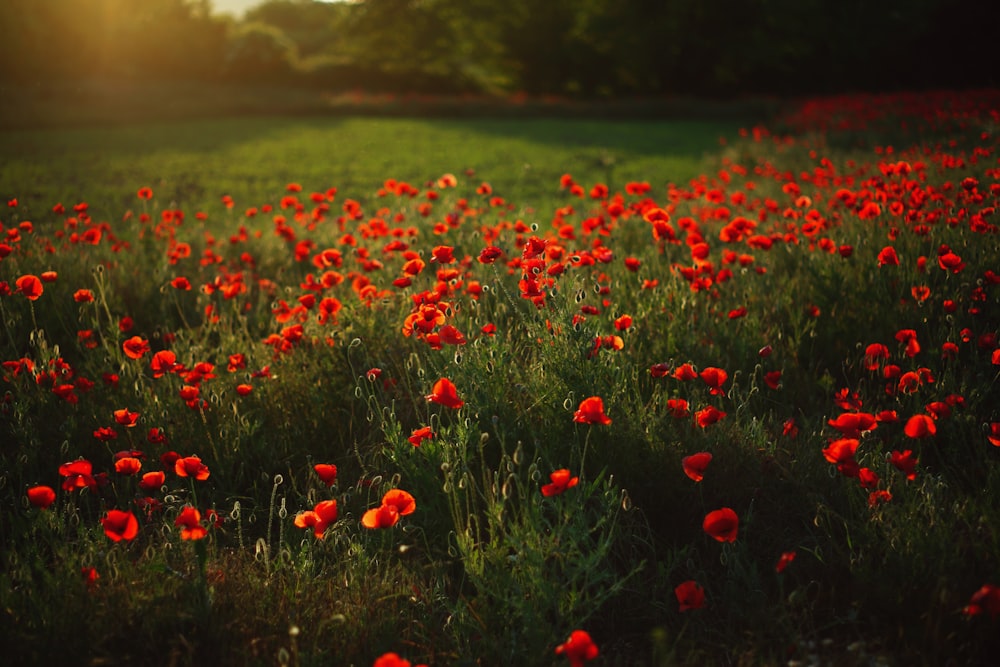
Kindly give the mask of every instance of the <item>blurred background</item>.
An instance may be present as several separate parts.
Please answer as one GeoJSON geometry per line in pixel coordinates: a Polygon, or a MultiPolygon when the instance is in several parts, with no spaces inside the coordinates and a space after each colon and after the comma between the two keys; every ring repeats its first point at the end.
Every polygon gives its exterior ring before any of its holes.
{"type": "Polygon", "coordinates": [[[344,91],[444,94],[556,95],[591,99],[627,95],[687,94],[728,97],[747,93],[792,94],[941,87],[991,87],[997,83],[993,45],[996,10],[943,0],[459,0],[140,0],[5,0],[0,6],[4,37],[0,42],[0,79],[6,89],[88,79],[149,82],[261,83],[344,91]]]}

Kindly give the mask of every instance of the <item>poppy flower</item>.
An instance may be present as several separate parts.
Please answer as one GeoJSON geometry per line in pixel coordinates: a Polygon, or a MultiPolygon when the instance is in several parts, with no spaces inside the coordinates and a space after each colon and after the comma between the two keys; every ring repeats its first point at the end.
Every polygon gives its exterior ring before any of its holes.
{"type": "Polygon", "coordinates": [[[933,419],[929,416],[924,414],[918,414],[909,418],[904,428],[904,433],[909,437],[914,439],[932,436],[936,433],[936,426],[933,419]]]}
{"type": "Polygon", "coordinates": [[[695,417],[696,421],[701,428],[705,428],[716,423],[720,420],[725,417],[727,413],[719,410],[713,406],[708,406],[700,410],[695,413],[695,417]]]}
{"type": "Polygon", "coordinates": [[[710,389],[711,395],[722,395],[725,393],[722,386],[728,378],[727,372],[722,369],[714,367],[707,367],[700,372],[699,376],[710,389]]]}
{"type": "Polygon", "coordinates": [[[712,458],[712,454],[707,452],[701,452],[682,458],[682,467],[685,474],[690,478],[696,482],[702,481],[706,469],[712,458]]]}
{"type": "Polygon", "coordinates": [[[478,261],[483,264],[493,264],[496,260],[502,256],[503,252],[501,249],[494,246],[486,246],[480,253],[478,257],[478,261]]]}
{"type": "Polygon", "coordinates": [[[416,505],[414,497],[406,491],[399,489],[394,489],[389,491],[382,497],[382,506],[391,506],[395,508],[400,516],[405,516],[413,513],[416,509],[416,505]]]}
{"type": "Polygon", "coordinates": [[[139,459],[135,457],[128,456],[128,457],[119,458],[115,463],[115,470],[120,474],[128,476],[137,474],[140,470],[142,465],[139,459]]]}
{"type": "Polygon", "coordinates": [[[133,513],[115,509],[111,509],[101,521],[106,536],[113,541],[117,542],[123,540],[129,541],[135,538],[138,533],[138,522],[133,513]]]}
{"type": "Polygon", "coordinates": [[[779,559],[775,566],[775,571],[778,573],[782,573],[790,563],[794,561],[796,555],[796,551],[789,551],[781,554],[779,559]]]}
{"type": "Polygon", "coordinates": [[[336,521],[338,513],[337,500],[327,500],[319,502],[315,505],[314,509],[297,514],[294,520],[294,525],[300,528],[313,528],[314,534],[317,539],[323,539],[326,528],[336,521]]]}
{"type": "Polygon", "coordinates": [[[609,425],[613,422],[604,412],[604,407],[602,398],[598,396],[593,396],[583,400],[574,414],[573,421],[579,423],[609,425]]]}
{"type": "Polygon", "coordinates": [[[569,661],[570,667],[582,667],[585,662],[595,659],[599,655],[599,650],[588,633],[582,630],[574,630],[566,641],[555,648],[555,655],[565,655],[569,661]]]}
{"type": "Polygon", "coordinates": [[[41,280],[35,275],[27,274],[18,278],[15,282],[17,290],[26,298],[31,301],[37,300],[42,294],[44,290],[41,280]]]}
{"type": "Polygon", "coordinates": [[[907,479],[913,481],[916,477],[916,468],[917,460],[914,456],[912,450],[906,450],[902,452],[897,450],[893,450],[890,455],[889,460],[890,463],[905,474],[907,479]]]}
{"type": "Polygon", "coordinates": [[[1000,422],[992,422],[990,425],[989,435],[988,433],[987,437],[988,440],[993,446],[1000,447],[1000,422]]]}
{"type": "Polygon", "coordinates": [[[698,377],[690,363],[685,363],[673,371],[672,376],[676,379],[682,381],[688,381],[698,377]]]}
{"type": "Polygon", "coordinates": [[[178,458],[175,463],[175,473],[181,477],[192,477],[199,481],[204,481],[209,477],[210,472],[207,466],[203,464],[200,458],[196,456],[187,456],[189,457],[178,458]]]}
{"type": "Polygon", "coordinates": [[[143,474],[143,475],[139,482],[139,486],[143,491],[150,492],[160,488],[165,482],[165,473],[162,471],[153,471],[143,474]]]}
{"type": "Polygon", "coordinates": [[[541,492],[544,496],[549,497],[561,494],[568,489],[577,485],[579,481],[579,477],[571,477],[571,472],[567,469],[562,469],[554,471],[550,475],[551,483],[541,486],[541,492]]]}
{"type": "Polygon", "coordinates": [[[73,297],[74,301],[80,303],[84,303],[93,302],[94,298],[93,292],[88,289],[80,289],[73,293],[73,297]]]}
{"type": "Polygon", "coordinates": [[[431,439],[435,436],[430,426],[425,426],[414,430],[408,438],[408,441],[415,447],[419,447],[424,440],[431,439]]]}
{"type": "Polygon", "coordinates": [[[874,415],[858,412],[848,412],[840,414],[836,419],[828,420],[828,424],[840,432],[846,438],[858,438],[861,433],[877,428],[877,421],[874,415]]]}
{"type": "Polygon", "coordinates": [[[678,398],[671,398],[666,401],[666,406],[667,410],[671,416],[677,419],[682,419],[688,417],[690,413],[689,408],[689,404],[687,400],[678,398]]]}
{"type": "Polygon", "coordinates": [[[137,423],[139,417],[139,413],[130,411],[126,409],[118,409],[113,412],[113,416],[117,424],[127,427],[126,428],[134,427],[137,423]]]}
{"type": "Polygon", "coordinates": [[[55,501],[56,497],[55,491],[51,488],[47,486],[36,486],[28,489],[26,494],[31,505],[40,509],[47,509],[55,501]]]}
{"type": "Polygon", "coordinates": [[[315,464],[314,469],[320,479],[327,487],[332,487],[336,480],[338,470],[335,464],[315,464]]]}
{"type": "Polygon", "coordinates": [[[364,527],[371,529],[379,529],[392,527],[398,522],[399,518],[398,510],[393,506],[380,505],[380,507],[370,509],[363,514],[361,522],[364,527]]]}
{"type": "Polygon", "coordinates": [[[151,350],[148,341],[138,336],[134,336],[123,342],[123,350],[126,356],[132,359],[139,359],[151,350]]]}
{"type": "Polygon", "coordinates": [[[866,369],[870,371],[875,371],[879,368],[881,360],[888,359],[890,354],[888,347],[880,343],[873,343],[866,347],[864,359],[866,369]]]}
{"type": "Polygon", "coordinates": [[[780,387],[780,381],[783,371],[777,370],[765,373],[764,378],[765,383],[771,390],[778,390],[780,387]]]}
{"type": "MultiPolygon", "coordinates": [[[[372,667],[411,667],[410,661],[404,659],[394,652],[390,652],[384,654],[375,660],[372,667]]],[[[414,667],[427,667],[426,665],[420,664],[414,667]]]]}
{"type": "Polygon", "coordinates": [[[737,539],[738,526],[739,522],[737,514],[731,508],[725,507],[708,513],[703,520],[703,530],[714,539],[720,542],[733,542],[737,539]]]}
{"type": "Polygon", "coordinates": [[[63,490],[68,491],[85,488],[96,489],[97,483],[92,474],[92,464],[88,461],[83,459],[79,459],[75,461],[62,464],[59,468],[59,474],[65,478],[62,484],[63,490]]]}
{"type": "Polygon", "coordinates": [[[831,442],[827,447],[822,450],[825,459],[829,462],[836,465],[839,471],[846,476],[851,477],[857,476],[858,470],[858,465],[855,459],[855,454],[860,440],[853,438],[844,438],[831,442]]]}
{"type": "Polygon", "coordinates": [[[180,534],[181,540],[199,540],[203,538],[207,535],[207,530],[201,523],[201,514],[197,509],[191,506],[185,506],[175,520],[175,526],[181,528],[180,534]]]}
{"type": "Polygon", "coordinates": [[[899,260],[895,250],[892,246],[886,246],[878,253],[878,264],[880,267],[885,265],[898,266],[899,264],[899,260]]]}
{"type": "Polygon", "coordinates": [[[699,609],[704,606],[705,598],[704,588],[691,579],[678,585],[675,589],[675,595],[679,603],[679,611],[684,612],[690,610],[699,609]]]}
{"type": "Polygon", "coordinates": [[[430,402],[437,403],[449,408],[458,409],[464,405],[464,401],[458,397],[457,390],[454,384],[448,378],[441,378],[433,384],[432,392],[424,397],[430,402]]]}
{"type": "Polygon", "coordinates": [[[994,620],[1000,613],[1000,588],[992,584],[985,584],[971,596],[969,603],[963,610],[966,615],[974,616],[987,611],[994,620]]]}

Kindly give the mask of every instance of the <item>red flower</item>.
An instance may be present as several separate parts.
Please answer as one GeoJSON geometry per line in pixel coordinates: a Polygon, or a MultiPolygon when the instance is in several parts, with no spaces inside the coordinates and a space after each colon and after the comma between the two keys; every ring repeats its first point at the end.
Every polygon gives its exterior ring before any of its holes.
{"type": "Polygon", "coordinates": [[[478,257],[478,262],[485,264],[493,264],[503,254],[502,250],[494,246],[486,246],[480,253],[478,257]]]}
{"type": "Polygon", "coordinates": [[[700,452],[681,459],[684,473],[690,478],[696,482],[702,481],[706,468],[712,459],[712,455],[707,452],[700,452]]]}
{"type": "Polygon", "coordinates": [[[990,424],[990,431],[987,437],[988,440],[993,446],[1000,447],[1000,422],[994,422],[990,424]]]}
{"type": "Polygon", "coordinates": [[[699,609],[704,606],[705,596],[704,588],[691,579],[683,582],[676,587],[674,592],[679,604],[679,611],[684,612],[690,610],[699,609]]]}
{"type": "Polygon", "coordinates": [[[130,512],[113,509],[108,511],[107,515],[101,520],[105,533],[110,540],[117,542],[123,540],[129,541],[135,538],[138,533],[138,523],[136,517],[130,512]]]}
{"type": "Polygon", "coordinates": [[[326,528],[336,521],[338,513],[337,500],[326,500],[316,504],[313,510],[302,512],[297,515],[294,520],[294,525],[301,528],[313,528],[316,539],[323,539],[326,528]]]}
{"type": "Polygon", "coordinates": [[[566,641],[562,644],[556,647],[555,652],[558,655],[565,655],[568,659],[571,667],[582,667],[585,662],[595,659],[599,655],[599,650],[587,632],[582,630],[574,630],[566,641]]]}
{"type": "Polygon", "coordinates": [[[142,187],[137,191],[137,195],[139,199],[150,200],[153,196],[153,192],[151,188],[147,187],[142,187]]]}
{"type": "Polygon", "coordinates": [[[722,395],[725,393],[722,386],[728,378],[727,372],[722,369],[714,367],[706,367],[699,375],[706,385],[710,386],[710,393],[713,395],[722,395]]]}
{"type": "Polygon", "coordinates": [[[780,387],[780,381],[782,373],[780,370],[765,372],[764,379],[766,385],[773,390],[778,390],[780,387]]]}
{"type": "Polygon", "coordinates": [[[890,354],[888,348],[884,344],[878,343],[874,343],[867,346],[864,358],[866,369],[872,371],[878,370],[881,360],[888,359],[890,354]]]}
{"type": "Polygon", "coordinates": [[[918,414],[909,418],[904,428],[904,432],[908,437],[916,439],[934,435],[936,432],[936,426],[933,419],[929,416],[924,414],[918,414]]]}
{"type": "Polygon", "coordinates": [[[36,486],[28,489],[26,494],[31,505],[40,509],[47,509],[55,501],[56,497],[55,491],[51,488],[47,486],[36,486]]]}
{"type": "Polygon", "coordinates": [[[118,409],[113,412],[113,416],[117,424],[127,427],[126,428],[134,427],[137,423],[139,417],[139,413],[130,411],[126,409],[118,409]]]}
{"type": "Polygon", "coordinates": [[[74,301],[80,303],[84,303],[91,302],[95,299],[92,291],[88,289],[80,289],[74,292],[73,297],[74,301]]]}
{"type": "Polygon", "coordinates": [[[440,404],[453,409],[459,409],[464,405],[464,401],[458,397],[455,385],[448,378],[441,378],[433,385],[432,392],[425,397],[428,401],[440,404]]]}
{"type": "Polygon", "coordinates": [[[550,475],[551,483],[541,486],[541,492],[544,496],[549,497],[561,494],[568,489],[576,485],[579,481],[579,477],[571,477],[571,472],[567,469],[562,469],[554,471],[550,475]]]}
{"type": "Polygon", "coordinates": [[[387,492],[383,497],[381,506],[366,511],[362,518],[362,525],[367,528],[375,529],[392,527],[397,523],[400,517],[413,513],[416,508],[415,500],[411,494],[403,490],[395,489],[387,492]]]}
{"type": "Polygon", "coordinates": [[[200,513],[196,508],[189,506],[185,506],[175,520],[175,526],[181,528],[180,535],[182,540],[198,540],[204,538],[207,534],[207,529],[201,523],[201,517],[200,513]]]}
{"type": "Polygon", "coordinates": [[[737,514],[731,508],[725,507],[708,513],[705,517],[703,523],[703,530],[714,539],[720,542],[734,542],[737,536],[739,520],[737,514]]]}
{"type": "Polygon", "coordinates": [[[990,613],[991,619],[995,619],[1000,613],[1000,588],[992,584],[985,584],[971,596],[969,604],[962,610],[966,615],[973,616],[985,612],[990,613]]]}
{"type": "MultiPolygon", "coordinates": [[[[375,660],[372,667],[411,667],[411,662],[402,658],[397,654],[392,652],[384,654],[375,660]]],[[[414,667],[427,667],[426,665],[420,664],[414,667]]]]}
{"type": "Polygon", "coordinates": [[[789,551],[781,554],[781,555],[775,567],[775,571],[778,573],[782,573],[790,563],[794,561],[796,555],[796,551],[789,551]]]}
{"type": "Polygon", "coordinates": [[[151,350],[148,341],[138,336],[134,336],[123,342],[123,350],[126,356],[132,359],[139,359],[151,350]]]}
{"type": "Polygon", "coordinates": [[[414,430],[408,438],[408,441],[415,447],[419,447],[421,443],[425,440],[434,438],[435,436],[430,426],[425,426],[414,430]]]}
{"type": "Polygon", "coordinates": [[[170,284],[176,289],[184,291],[190,291],[192,287],[190,282],[188,278],[183,276],[178,276],[171,280],[170,284]]]}
{"type": "Polygon", "coordinates": [[[199,481],[204,481],[209,477],[210,473],[208,467],[204,465],[199,457],[195,456],[188,456],[190,457],[178,458],[175,463],[175,473],[181,477],[192,477],[199,481]]]}
{"type": "Polygon", "coordinates": [[[676,398],[671,398],[666,401],[666,407],[671,416],[678,419],[686,418],[690,414],[688,402],[684,399],[676,398]]]}
{"type": "Polygon", "coordinates": [[[912,450],[907,450],[900,452],[897,450],[893,450],[890,455],[889,462],[895,467],[904,473],[907,479],[913,481],[916,477],[916,468],[917,460],[914,456],[912,450]]]}
{"type": "Polygon", "coordinates": [[[899,260],[895,250],[892,246],[886,246],[879,252],[878,259],[878,265],[881,266],[889,265],[896,266],[899,264],[899,260]]]}
{"type": "Polygon", "coordinates": [[[382,499],[382,506],[394,506],[400,516],[405,516],[413,513],[416,508],[415,500],[412,495],[407,492],[400,489],[394,489],[387,492],[382,499]]]}
{"type": "Polygon", "coordinates": [[[120,474],[128,476],[137,474],[141,468],[141,461],[135,457],[127,456],[118,459],[115,463],[115,470],[120,474]]]}
{"type": "Polygon", "coordinates": [[[693,380],[697,375],[692,367],[690,363],[685,363],[673,371],[673,377],[678,380],[683,381],[693,380]]]}
{"type": "Polygon", "coordinates": [[[65,478],[62,484],[63,491],[71,491],[75,489],[89,488],[92,490],[97,487],[97,482],[92,476],[92,464],[88,461],[83,459],[79,459],[75,461],[62,464],[59,468],[59,474],[65,478]]]}
{"type": "Polygon", "coordinates": [[[709,406],[696,412],[695,417],[698,424],[701,428],[705,428],[716,423],[720,420],[725,417],[727,413],[719,410],[713,406],[709,406]]]}
{"type": "Polygon", "coordinates": [[[160,488],[165,482],[165,473],[162,471],[154,471],[143,474],[138,486],[144,491],[151,492],[160,488]]]}
{"type": "Polygon", "coordinates": [[[583,400],[574,414],[573,421],[579,423],[609,425],[613,422],[604,412],[604,407],[602,398],[598,396],[593,396],[583,400]]]}
{"type": "Polygon", "coordinates": [[[337,473],[338,471],[336,465],[330,464],[315,464],[314,469],[320,479],[327,487],[331,487],[336,481],[337,473]]]}
{"type": "Polygon", "coordinates": [[[875,416],[867,413],[851,412],[840,414],[835,420],[829,420],[828,424],[840,432],[845,438],[858,438],[861,432],[872,430],[877,427],[877,422],[875,416]]]}
{"type": "Polygon", "coordinates": [[[844,438],[832,442],[821,451],[827,461],[836,465],[839,471],[846,476],[851,477],[857,476],[859,469],[858,465],[855,459],[855,454],[860,441],[853,438],[844,438]]]}
{"type": "Polygon", "coordinates": [[[31,301],[37,300],[42,294],[44,290],[41,280],[35,275],[28,274],[20,277],[15,281],[16,289],[26,298],[31,301]]]}

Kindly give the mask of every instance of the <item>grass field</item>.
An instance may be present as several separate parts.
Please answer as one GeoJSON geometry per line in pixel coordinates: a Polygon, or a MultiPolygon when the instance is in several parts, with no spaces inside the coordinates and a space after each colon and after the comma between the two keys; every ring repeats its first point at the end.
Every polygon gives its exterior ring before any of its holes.
{"type": "Polygon", "coordinates": [[[4,132],[0,185],[7,204],[0,219],[0,472],[0,642],[17,664],[548,665],[795,664],[805,665],[990,664],[1000,612],[1000,343],[1000,261],[996,223],[1000,106],[995,92],[811,99],[767,122],[463,118],[252,117],[4,132]]]}

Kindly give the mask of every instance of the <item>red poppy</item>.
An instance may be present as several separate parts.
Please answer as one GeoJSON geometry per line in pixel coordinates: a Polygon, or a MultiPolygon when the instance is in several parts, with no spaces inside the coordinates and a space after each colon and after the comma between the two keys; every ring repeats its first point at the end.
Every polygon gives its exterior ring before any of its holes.
{"type": "Polygon", "coordinates": [[[464,401],[458,397],[455,385],[448,378],[441,378],[433,384],[432,392],[425,397],[428,401],[439,404],[454,409],[459,409],[464,405],[464,401]]]}
{"type": "Polygon", "coordinates": [[[780,382],[782,374],[780,370],[765,372],[764,379],[765,384],[772,390],[778,390],[780,387],[780,382]]]}
{"type": "MultiPolygon", "coordinates": [[[[410,661],[404,659],[394,652],[390,652],[384,654],[375,660],[372,667],[411,667],[410,661]]],[[[428,667],[425,665],[419,664],[413,667],[428,667]]]]}
{"type": "Polygon", "coordinates": [[[485,264],[493,264],[503,253],[501,249],[494,246],[486,246],[480,253],[478,257],[478,262],[485,264]]]}
{"type": "Polygon", "coordinates": [[[398,510],[393,506],[383,505],[379,507],[370,509],[363,514],[361,522],[364,527],[371,529],[379,529],[392,527],[398,522],[399,518],[398,510]]]}
{"type": "Polygon", "coordinates": [[[183,291],[190,291],[192,287],[190,282],[188,278],[183,276],[178,276],[171,280],[170,285],[176,289],[183,291]]]}
{"type": "Polygon", "coordinates": [[[175,520],[175,526],[181,527],[180,536],[182,540],[199,540],[203,538],[207,535],[207,530],[201,523],[201,514],[196,508],[189,506],[185,506],[175,520]]]}
{"type": "Polygon", "coordinates": [[[320,479],[327,487],[331,487],[336,481],[338,469],[336,465],[330,464],[315,464],[314,469],[320,479]]]}
{"type": "Polygon", "coordinates": [[[126,356],[132,359],[139,359],[151,350],[148,341],[138,336],[134,336],[123,342],[123,350],[126,356]]]}
{"type": "Polygon", "coordinates": [[[88,289],[80,289],[74,292],[73,297],[74,301],[81,303],[86,303],[94,301],[94,296],[92,291],[88,289]]]}
{"type": "Polygon", "coordinates": [[[892,246],[886,246],[878,253],[878,265],[880,266],[890,265],[895,266],[899,265],[899,260],[895,250],[892,246]]]}
{"type": "Polygon", "coordinates": [[[1000,613],[1000,588],[992,584],[985,584],[971,596],[969,603],[963,610],[966,615],[973,616],[985,612],[990,614],[991,619],[995,619],[1000,613]]]}
{"type": "Polygon", "coordinates": [[[139,413],[130,411],[126,409],[118,409],[112,413],[117,424],[127,427],[125,428],[133,427],[136,425],[139,417],[139,413]]]}
{"type": "Polygon", "coordinates": [[[137,474],[140,470],[142,465],[140,459],[130,456],[118,458],[115,463],[115,470],[120,474],[128,476],[137,474]]]}
{"type": "Polygon", "coordinates": [[[917,334],[915,330],[909,329],[905,329],[903,330],[899,330],[895,335],[895,339],[900,342],[905,343],[906,347],[904,351],[906,355],[911,358],[916,356],[920,352],[921,348],[917,339],[917,334]]]}
{"type": "Polygon", "coordinates": [[[178,458],[175,463],[175,473],[181,477],[192,477],[196,480],[203,481],[209,477],[210,472],[207,466],[203,464],[200,458],[196,456],[190,456],[182,458],[178,458]]]}
{"type": "Polygon", "coordinates": [[[300,528],[313,528],[314,532],[314,536],[318,539],[323,539],[326,528],[336,521],[338,513],[337,500],[326,500],[316,504],[313,510],[302,512],[297,515],[294,520],[294,525],[300,528]]]}
{"type": "Polygon", "coordinates": [[[936,433],[936,425],[930,416],[923,414],[918,414],[909,418],[904,428],[904,433],[909,437],[914,439],[932,436],[936,433]]]}
{"type": "Polygon", "coordinates": [[[585,662],[595,659],[599,655],[599,650],[588,633],[582,630],[574,630],[565,642],[556,647],[555,654],[560,655],[565,655],[569,661],[570,667],[582,667],[585,662]]]}
{"type": "Polygon", "coordinates": [[[703,530],[714,539],[720,542],[733,542],[737,539],[738,526],[739,522],[737,514],[731,508],[725,507],[708,513],[705,517],[703,523],[703,530]]]}
{"type": "Polygon", "coordinates": [[[92,474],[92,464],[88,461],[83,459],[79,459],[75,461],[62,464],[59,468],[59,474],[65,478],[62,484],[63,490],[68,491],[85,488],[96,489],[97,483],[92,474]]]}
{"type": "Polygon", "coordinates": [[[573,421],[579,423],[609,425],[613,422],[604,412],[604,407],[602,398],[598,396],[592,396],[581,401],[577,410],[574,414],[573,421]]]}
{"type": "Polygon", "coordinates": [[[382,506],[391,506],[395,508],[400,516],[405,516],[413,513],[416,508],[415,498],[407,492],[400,489],[394,489],[389,491],[382,497],[382,506]]]}
{"type": "Polygon", "coordinates": [[[890,354],[888,348],[884,344],[878,343],[874,343],[867,346],[864,358],[866,369],[872,371],[878,370],[881,360],[888,359],[890,354]]]}
{"type": "Polygon", "coordinates": [[[877,428],[877,421],[874,415],[858,412],[843,413],[833,420],[829,420],[828,424],[840,432],[845,438],[858,438],[862,432],[868,431],[877,428]]]}
{"type": "Polygon", "coordinates": [[[579,481],[579,477],[571,477],[571,472],[567,469],[562,469],[554,471],[550,475],[551,483],[541,486],[541,492],[544,496],[549,497],[561,494],[568,489],[577,485],[579,481]]]}
{"type": "Polygon", "coordinates": [[[708,406],[700,410],[695,413],[695,418],[698,424],[701,428],[705,428],[716,423],[728,414],[712,406],[708,406]]]}
{"type": "Polygon", "coordinates": [[[31,301],[37,300],[42,294],[44,290],[41,280],[35,275],[27,274],[18,278],[15,282],[17,290],[26,298],[31,301]]]}
{"type": "Polygon", "coordinates": [[[856,451],[859,444],[859,440],[854,438],[845,438],[831,442],[827,447],[822,450],[825,459],[829,462],[835,464],[840,472],[846,476],[851,477],[857,476],[859,468],[855,458],[856,451]]]}
{"type": "Polygon", "coordinates": [[[101,520],[106,536],[113,541],[117,542],[123,540],[129,541],[135,538],[138,533],[138,523],[134,513],[113,509],[108,511],[107,515],[101,520]]]}
{"type": "Polygon", "coordinates": [[[425,426],[414,430],[408,438],[408,441],[415,447],[419,447],[423,441],[434,438],[435,436],[430,426],[425,426]]]}
{"type": "Polygon", "coordinates": [[[456,260],[453,255],[453,247],[441,245],[433,248],[431,252],[431,260],[441,264],[447,264],[452,263],[456,260]]]}
{"type": "Polygon", "coordinates": [[[794,561],[796,555],[796,551],[789,551],[781,554],[780,558],[775,566],[775,571],[778,573],[782,573],[790,563],[794,561]]]}
{"type": "Polygon", "coordinates": [[[727,372],[722,369],[714,367],[707,367],[698,375],[710,388],[711,395],[722,395],[725,393],[722,386],[728,378],[727,372]]]}
{"type": "Polygon", "coordinates": [[[671,398],[666,401],[666,407],[671,416],[678,419],[682,419],[688,417],[690,413],[688,401],[684,399],[676,398],[671,398]]]}
{"type": "Polygon", "coordinates": [[[682,458],[682,467],[685,474],[690,478],[696,482],[702,481],[706,469],[712,458],[712,454],[707,452],[701,452],[682,458]]]}
{"type": "Polygon", "coordinates": [[[100,576],[95,567],[81,567],[81,576],[89,591],[95,587],[100,576]]]}
{"type": "Polygon", "coordinates": [[[676,379],[682,381],[688,381],[698,377],[690,363],[685,363],[673,371],[672,375],[676,379]]]}
{"type": "Polygon", "coordinates": [[[987,436],[988,441],[994,446],[1000,447],[1000,422],[994,422],[990,424],[990,430],[987,436]]]}
{"type": "Polygon", "coordinates": [[[165,473],[162,471],[153,471],[143,474],[143,475],[139,482],[139,486],[143,491],[150,492],[160,488],[165,482],[165,473]]]}
{"type": "Polygon", "coordinates": [[[147,187],[142,187],[137,191],[137,195],[139,199],[150,200],[153,196],[153,192],[151,188],[147,187]]]}
{"type": "Polygon", "coordinates": [[[676,587],[674,592],[679,604],[679,611],[682,612],[703,608],[705,600],[704,588],[691,579],[683,582],[676,587]]]}
{"type": "Polygon", "coordinates": [[[893,450],[890,455],[889,460],[890,463],[905,474],[907,479],[913,481],[916,477],[916,470],[917,460],[914,456],[912,450],[906,450],[902,452],[897,450],[893,450]]]}
{"type": "Polygon", "coordinates": [[[55,491],[51,487],[45,486],[36,486],[28,489],[26,494],[31,505],[40,509],[47,509],[55,501],[56,497],[55,491]]]}

